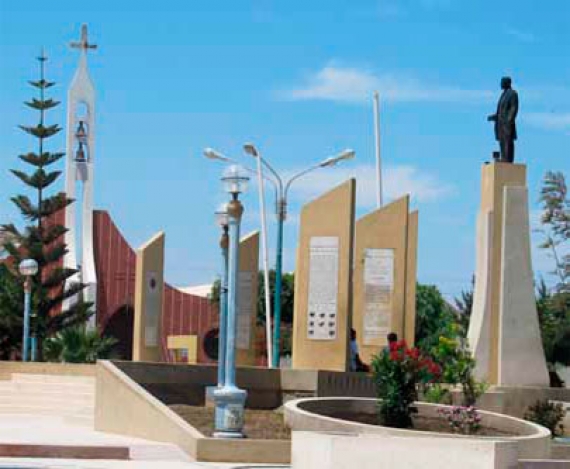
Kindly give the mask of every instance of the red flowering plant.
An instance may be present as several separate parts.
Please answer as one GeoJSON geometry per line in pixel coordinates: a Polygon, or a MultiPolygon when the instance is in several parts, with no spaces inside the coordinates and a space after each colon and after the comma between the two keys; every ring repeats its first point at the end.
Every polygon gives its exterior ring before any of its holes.
{"type": "Polygon", "coordinates": [[[409,348],[403,339],[392,344],[373,358],[372,366],[379,404],[379,418],[382,425],[398,428],[413,428],[412,414],[417,413],[417,409],[413,403],[418,400],[418,386],[436,381],[441,376],[441,368],[432,359],[415,348],[409,348]]]}

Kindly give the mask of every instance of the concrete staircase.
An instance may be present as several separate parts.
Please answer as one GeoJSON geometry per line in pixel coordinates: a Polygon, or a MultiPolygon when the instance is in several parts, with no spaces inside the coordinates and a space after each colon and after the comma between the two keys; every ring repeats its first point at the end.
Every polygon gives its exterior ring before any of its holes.
{"type": "Polygon", "coordinates": [[[42,415],[60,417],[66,422],[81,426],[93,427],[95,400],[95,378],[86,376],[53,375],[20,373],[13,373],[10,380],[0,381],[0,415],[16,414],[25,415],[42,415]]]}

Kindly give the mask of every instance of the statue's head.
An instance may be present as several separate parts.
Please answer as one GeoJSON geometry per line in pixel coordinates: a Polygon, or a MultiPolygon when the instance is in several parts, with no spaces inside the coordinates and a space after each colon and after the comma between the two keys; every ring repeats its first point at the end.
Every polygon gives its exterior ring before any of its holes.
{"type": "Polygon", "coordinates": [[[506,90],[506,89],[510,89],[512,84],[512,81],[510,77],[503,77],[501,80],[501,89],[506,90]]]}

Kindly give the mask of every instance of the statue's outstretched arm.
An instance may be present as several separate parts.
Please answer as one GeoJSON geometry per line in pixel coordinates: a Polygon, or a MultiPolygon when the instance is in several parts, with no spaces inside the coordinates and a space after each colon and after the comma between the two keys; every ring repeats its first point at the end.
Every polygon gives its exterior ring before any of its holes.
{"type": "Polygon", "coordinates": [[[489,115],[487,119],[489,121],[497,121],[497,114],[491,114],[493,115],[489,115]]]}

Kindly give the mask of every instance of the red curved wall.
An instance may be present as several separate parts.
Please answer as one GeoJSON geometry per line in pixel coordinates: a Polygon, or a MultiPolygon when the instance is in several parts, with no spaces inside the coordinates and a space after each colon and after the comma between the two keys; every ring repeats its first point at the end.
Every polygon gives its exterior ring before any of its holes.
{"type": "MultiPolygon", "coordinates": [[[[94,211],[94,251],[97,276],[97,321],[99,328],[103,330],[112,316],[124,306],[134,307],[135,275],[136,269],[136,253],[122,235],[107,211],[94,211]]],[[[217,327],[217,310],[208,299],[182,292],[165,283],[162,311],[162,334],[161,341],[164,361],[173,361],[173,357],[167,351],[167,336],[172,335],[198,335],[198,356],[198,362],[211,362],[204,352],[202,345],[204,336],[210,329],[217,327]]]]}

